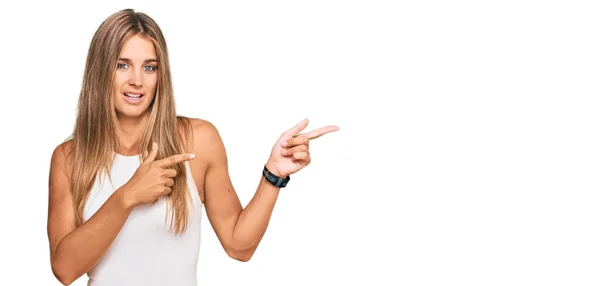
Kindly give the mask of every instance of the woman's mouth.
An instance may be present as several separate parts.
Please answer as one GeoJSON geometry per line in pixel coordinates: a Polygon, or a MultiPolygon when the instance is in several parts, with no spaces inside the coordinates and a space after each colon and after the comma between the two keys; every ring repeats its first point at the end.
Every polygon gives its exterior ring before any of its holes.
{"type": "Polygon", "coordinates": [[[123,93],[124,96],[126,100],[127,101],[131,103],[137,103],[141,101],[141,99],[144,95],[140,93],[123,93]]]}

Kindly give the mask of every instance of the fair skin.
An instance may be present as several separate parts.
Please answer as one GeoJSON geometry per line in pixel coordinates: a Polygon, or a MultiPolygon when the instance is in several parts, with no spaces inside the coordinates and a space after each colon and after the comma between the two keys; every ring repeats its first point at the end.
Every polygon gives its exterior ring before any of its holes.
{"type": "MultiPolygon", "coordinates": [[[[188,145],[191,149],[186,153],[176,155],[156,161],[154,149],[140,166],[128,183],[118,189],[92,217],[79,227],[75,228],[75,211],[72,206],[73,199],[69,190],[68,168],[64,155],[70,145],[66,143],[58,146],[53,153],[50,171],[48,233],[51,252],[52,270],[61,283],[68,285],[87,272],[100,260],[120,231],[132,209],[140,205],[149,203],[170,192],[175,171],[167,168],[179,162],[189,162],[192,175],[198,189],[198,194],[205,206],[207,216],[223,248],[230,257],[242,261],[248,261],[256,250],[266,230],[280,190],[261,177],[252,200],[243,208],[229,176],[226,151],[218,131],[210,122],[199,119],[192,119],[192,123],[195,141],[188,145]]],[[[149,108],[157,85],[156,54],[153,43],[141,36],[135,36],[128,40],[121,55],[114,81],[114,102],[119,121],[117,132],[121,148],[118,153],[130,156],[138,153],[141,133],[149,118],[149,108]]],[[[295,173],[310,164],[309,142],[327,133],[339,130],[338,126],[328,126],[300,134],[307,126],[309,120],[304,120],[281,134],[265,164],[276,176],[285,177],[295,173]]]]}

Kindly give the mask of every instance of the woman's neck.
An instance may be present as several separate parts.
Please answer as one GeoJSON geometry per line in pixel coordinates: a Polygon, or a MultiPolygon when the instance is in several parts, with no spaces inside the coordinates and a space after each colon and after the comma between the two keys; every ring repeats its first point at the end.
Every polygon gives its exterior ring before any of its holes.
{"type": "Polygon", "coordinates": [[[149,111],[138,117],[133,118],[131,117],[123,117],[117,116],[118,120],[118,125],[116,129],[118,137],[119,143],[119,149],[116,153],[127,156],[136,155],[140,153],[140,143],[142,134],[146,126],[149,119],[149,111]]]}

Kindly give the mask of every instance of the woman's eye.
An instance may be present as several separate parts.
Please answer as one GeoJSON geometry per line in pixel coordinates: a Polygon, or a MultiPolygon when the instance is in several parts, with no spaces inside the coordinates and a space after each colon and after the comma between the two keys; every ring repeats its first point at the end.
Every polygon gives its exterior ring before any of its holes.
{"type": "Polygon", "coordinates": [[[127,65],[123,63],[119,63],[117,66],[117,68],[122,69],[128,68],[127,67],[127,65]]]}
{"type": "Polygon", "coordinates": [[[155,71],[156,69],[156,67],[151,65],[148,65],[144,67],[144,70],[147,71],[155,71]]]}

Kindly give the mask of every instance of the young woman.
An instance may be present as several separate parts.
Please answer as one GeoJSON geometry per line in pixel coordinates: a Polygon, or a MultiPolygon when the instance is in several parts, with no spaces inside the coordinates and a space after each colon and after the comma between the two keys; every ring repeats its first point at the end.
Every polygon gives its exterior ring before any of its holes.
{"type": "Polygon", "coordinates": [[[266,229],[280,189],[286,185],[290,175],[310,164],[309,141],[340,128],[330,125],[302,134],[309,121],[304,120],[282,134],[264,165],[255,195],[246,207],[242,207],[229,177],[226,152],[217,129],[209,121],[178,116],[175,110],[167,49],[163,35],[157,24],[147,15],[129,9],[120,11],[108,17],[97,30],[90,45],[79,103],[77,120],[72,137],[54,149],[50,166],[48,232],[53,273],[62,284],[69,285],[87,272],[89,278],[88,285],[146,285],[197,285],[196,272],[200,238],[200,224],[203,207],[224,249],[229,256],[240,261],[248,261],[255,251],[266,229]]]}

